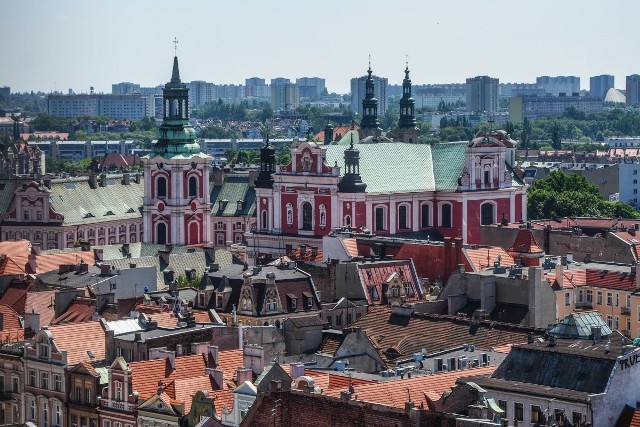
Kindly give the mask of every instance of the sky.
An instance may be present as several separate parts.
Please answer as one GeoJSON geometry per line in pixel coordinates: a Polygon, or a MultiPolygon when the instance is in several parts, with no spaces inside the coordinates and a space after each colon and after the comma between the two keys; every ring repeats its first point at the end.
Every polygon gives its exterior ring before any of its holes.
{"type": "Polygon", "coordinates": [[[640,73],[640,57],[638,53],[640,1],[636,0],[448,0],[437,2],[426,0],[385,1],[379,0],[171,0],[2,0],[0,21],[0,86],[10,86],[12,91],[66,91],[71,88],[77,93],[88,92],[91,85],[99,92],[111,93],[111,84],[126,81],[148,86],[162,84],[170,79],[175,36],[179,41],[177,49],[182,81],[204,80],[209,82],[243,84],[248,77],[275,78],[323,77],[330,92],[349,93],[351,78],[366,74],[369,54],[374,74],[388,78],[390,84],[401,84],[407,55],[413,84],[464,82],[467,77],[486,75],[499,78],[500,82],[534,82],[537,76],[575,75],[581,77],[581,88],[588,89],[590,75],[614,74],[616,88],[624,88],[626,75],[640,73]]]}

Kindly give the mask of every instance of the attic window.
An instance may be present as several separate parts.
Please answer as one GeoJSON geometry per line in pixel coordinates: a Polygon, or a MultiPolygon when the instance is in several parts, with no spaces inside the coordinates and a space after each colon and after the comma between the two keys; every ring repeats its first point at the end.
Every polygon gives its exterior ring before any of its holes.
{"type": "Polygon", "coordinates": [[[89,212],[90,213],[86,213],[83,217],[84,218],[91,218],[95,216],[93,214],[89,212]]]}
{"type": "Polygon", "coordinates": [[[111,216],[116,214],[112,213],[114,212],[110,210],[108,211],[103,215],[106,216],[111,216]]]}
{"type": "Polygon", "coordinates": [[[130,208],[125,212],[128,213],[133,213],[136,211],[132,208],[130,208]]]}
{"type": "Polygon", "coordinates": [[[379,300],[379,295],[377,290],[376,287],[371,287],[371,296],[372,300],[376,301],[379,300]]]}

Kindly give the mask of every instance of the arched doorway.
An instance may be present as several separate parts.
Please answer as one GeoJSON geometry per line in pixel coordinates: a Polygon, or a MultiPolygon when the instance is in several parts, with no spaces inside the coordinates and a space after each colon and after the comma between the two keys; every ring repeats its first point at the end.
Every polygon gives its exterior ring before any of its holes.
{"type": "Polygon", "coordinates": [[[312,230],[313,214],[313,210],[312,205],[308,202],[304,202],[302,206],[302,230],[312,230]]]}
{"type": "Polygon", "coordinates": [[[157,244],[166,244],[167,242],[167,227],[165,223],[159,223],[157,224],[156,233],[156,240],[157,244]]]}

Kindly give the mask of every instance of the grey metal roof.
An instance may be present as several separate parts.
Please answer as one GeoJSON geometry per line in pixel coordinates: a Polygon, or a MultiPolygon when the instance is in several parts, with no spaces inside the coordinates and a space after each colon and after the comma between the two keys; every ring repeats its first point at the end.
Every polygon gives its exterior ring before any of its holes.
{"type": "Polygon", "coordinates": [[[251,186],[249,180],[251,176],[247,173],[234,173],[226,176],[223,185],[213,187],[210,198],[212,205],[212,214],[215,216],[249,216],[253,215],[255,208],[254,204],[255,198],[255,189],[251,186]],[[238,209],[238,201],[243,201],[242,209],[238,209]],[[225,203],[219,203],[224,200],[228,201],[225,203]]]}
{"type": "Polygon", "coordinates": [[[114,335],[116,336],[129,333],[142,331],[144,328],[140,324],[137,319],[120,319],[122,320],[110,321],[105,322],[109,328],[114,331],[114,335]]]}
{"type": "Polygon", "coordinates": [[[165,337],[173,335],[177,335],[192,331],[225,327],[224,325],[202,324],[197,324],[196,326],[173,329],[166,329],[160,328],[147,331],[133,332],[117,336],[117,338],[126,341],[135,341],[136,332],[140,334],[142,343],[146,340],[161,337],[165,337]]]}

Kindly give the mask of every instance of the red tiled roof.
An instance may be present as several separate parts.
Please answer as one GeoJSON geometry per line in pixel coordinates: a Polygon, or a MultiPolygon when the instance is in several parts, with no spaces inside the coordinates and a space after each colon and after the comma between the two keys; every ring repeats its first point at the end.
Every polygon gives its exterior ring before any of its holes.
{"type": "Polygon", "coordinates": [[[22,282],[20,283],[11,283],[9,286],[0,297],[0,304],[4,304],[12,307],[15,311],[21,315],[24,315],[25,311],[26,296],[28,291],[32,286],[32,283],[22,282]]]}
{"type": "Polygon", "coordinates": [[[476,326],[471,324],[471,319],[442,315],[414,314],[410,317],[392,315],[389,307],[376,306],[371,308],[369,312],[351,325],[347,331],[361,329],[367,335],[372,345],[378,352],[381,358],[387,363],[393,364],[395,360],[410,356],[424,348],[431,353],[453,348],[465,344],[473,344],[478,350],[488,350],[493,347],[509,344],[526,342],[528,334],[542,335],[545,331],[505,323],[482,321],[476,326]]]}
{"type": "MultiPolygon", "coordinates": [[[[354,385],[355,392],[354,399],[403,409],[409,397],[416,407],[428,407],[426,396],[433,401],[439,400],[445,392],[450,391],[455,385],[457,380],[462,377],[483,375],[488,376],[494,372],[496,365],[465,370],[460,370],[417,377],[384,382],[359,385],[354,385]]],[[[329,389],[326,394],[337,398],[342,390],[336,389],[329,389]]]]}
{"type": "Polygon", "coordinates": [[[71,366],[84,361],[97,361],[104,360],[106,355],[105,348],[105,333],[100,322],[93,321],[49,326],[49,330],[53,336],[59,349],[67,351],[67,364],[71,366]],[[88,356],[88,351],[92,351],[93,357],[88,356]]]}
{"type": "MultiPolygon", "coordinates": [[[[146,307],[141,311],[148,313],[151,320],[157,322],[159,328],[160,327],[169,329],[173,329],[177,328],[178,318],[174,312],[163,309],[149,313],[146,308],[152,306],[138,305],[138,307],[146,307]]],[[[208,312],[199,310],[194,310],[192,311],[195,321],[198,323],[207,323],[211,322],[208,312]]]]}
{"type": "Polygon", "coordinates": [[[319,386],[323,391],[324,393],[335,396],[340,396],[340,392],[348,390],[350,385],[357,386],[371,384],[376,384],[379,382],[372,380],[368,380],[359,378],[355,378],[323,371],[318,371],[309,369],[305,369],[305,376],[310,376],[314,379],[315,385],[319,386]]]}
{"type": "Polygon", "coordinates": [[[10,257],[15,256],[28,256],[31,248],[31,244],[29,240],[19,240],[15,241],[0,241],[0,255],[6,255],[10,257]]]}
{"type": "Polygon", "coordinates": [[[358,256],[358,251],[357,240],[354,238],[342,238],[344,239],[340,239],[341,243],[344,248],[347,255],[353,258],[358,256]]]}
{"type": "Polygon", "coordinates": [[[76,297],[66,311],[57,318],[52,321],[52,324],[73,323],[78,323],[90,320],[96,310],[96,300],[82,297],[76,297]]]}
{"type": "Polygon", "coordinates": [[[620,417],[614,427],[640,427],[640,409],[636,409],[630,406],[626,406],[621,413],[620,417]]]}
{"type": "Polygon", "coordinates": [[[20,320],[20,316],[17,312],[7,305],[1,303],[0,308],[0,312],[3,317],[2,329],[0,331],[0,342],[11,342],[24,340],[24,329],[20,320]]]}
{"type": "Polygon", "coordinates": [[[501,265],[511,265],[514,260],[502,247],[476,247],[474,248],[463,248],[462,251],[466,258],[468,265],[471,267],[472,271],[480,271],[488,267],[493,267],[494,262],[498,261],[498,257],[501,257],[501,265]]]}
{"type": "Polygon", "coordinates": [[[412,284],[413,288],[413,297],[406,296],[408,300],[415,299],[419,299],[420,295],[417,279],[413,274],[412,269],[412,264],[410,260],[397,260],[393,261],[383,261],[371,263],[362,263],[358,264],[358,271],[361,283],[369,304],[374,305],[384,304],[384,296],[383,285],[393,274],[398,274],[403,282],[408,282],[412,284]],[[372,300],[371,289],[376,288],[379,298],[376,300],[372,300]]]}
{"type": "Polygon", "coordinates": [[[399,250],[394,254],[396,258],[403,259],[412,259],[419,278],[430,278],[433,282],[438,278],[445,280],[448,278],[451,272],[446,270],[444,255],[444,246],[440,245],[430,245],[405,243],[401,246],[399,250]]]}
{"type": "MultiPolygon", "coordinates": [[[[340,140],[348,131],[352,130],[351,126],[336,126],[333,130],[332,141],[340,140]]],[[[325,131],[323,130],[315,134],[315,138],[319,139],[320,141],[324,141],[325,135],[325,131]]],[[[356,125],[354,127],[355,130],[360,130],[360,126],[356,125]]]]}
{"type": "MultiPolygon", "coordinates": [[[[563,289],[569,289],[577,287],[586,286],[604,288],[613,290],[632,291],[636,290],[636,278],[629,273],[625,272],[612,271],[593,269],[569,269],[563,271],[563,289]]],[[[545,273],[545,278],[548,279],[555,289],[559,289],[555,271],[545,273]]]]}
{"type": "Polygon", "coordinates": [[[315,255],[313,255],[312,248],[307,247],[303,253],[300,247],[292,251],[289,255],[290,259],[297,260],[313,262],[318,263],[324,263],[323,252],[317,249],[315,255]]]}
{"type": "Polygon", "coordinates": [[[113,166],[118,169],[123,169],[128,168],[134,166],[137,159],[140,159],[135,155],[131,155],[125,156],[119,153],[108,153],[101,161],[98,166],[101,169],[109,169],[113,166]]]}
{"type": "Polygon", "coordinates": [[[75,251],[71,252],[60,252],[58,253],[35,255],[36,271],[32,272],[28,267],[29,261],[29,255],[17,255],[9,256],[0,262],[0,275],[16,275],[28,273],[32,273],[39,274],[57,270],[61,264],[76,264],[82,261],[90,265],[95,264],[95,259],[93,251],[75,251]]]}
{"type": "Polygon", "coordinates": [[[538,246],[531,230],[527,229],[520,229],[518,233],[514,242],[508,250],[508,252],[532,254],[542,254],[544,251],[538,246]]]}

